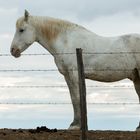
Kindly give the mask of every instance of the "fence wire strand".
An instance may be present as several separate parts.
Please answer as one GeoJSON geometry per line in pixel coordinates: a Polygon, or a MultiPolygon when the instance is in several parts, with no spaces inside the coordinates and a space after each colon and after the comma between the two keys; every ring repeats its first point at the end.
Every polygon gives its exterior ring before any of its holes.
{"type": "MultiPolygon", "coordinates": [[[[0,72],[58,72],[58,69],[4,69],[0,69],[0,72]]],[[[85,67],[85,72],[89,72],[96,71],[100,72],[105,71],[110,71],[119,72],[123,72],[121,71],[126,72],[132,71],[135,69],[94,69],[90,68],[86,69],[85,67]]],[[[79,71],[76,69],[68,69],[66,70],[68,72],[73,71],[79,71]]],[[[59,69],[61,72],[65,72],[65,70],[61,69],[59,69]]],[[[139,70],[140,70],[140,69],[136,69],[139,70]]]]}
{"type": "MultiPolygon", "coordinates": [[[[15,86],[17,85],[12,86],[0,85],[0,88],[68,88],[68,86],[66,85],[23,85],[15,86]]],[[[121,89],[119,88],[123,89],[130,88],[134,88],[134,86],[132,85],[121,85],[115,86],[117,85],[111,86],[107,86],[93,85],[89,85],[85,87],[90,88],[110,88],[108,89],[112,88],[116,88],[114,89],[118,88],[121,89]]]]}
{"type": "MultiPolygon", "coordinates": [[[[72,105],[72,103],[68,102],[0,102],[1,105],[72,105]]],[[[89,105],[131,105],[135,106],[136,105],[140,105],[139,103],[133,102],[125,102],[127,103],[123,102],[115,102],[117,103],[113,102],[114,103],[110,102],[102,102],[104,103],[98,102],[97,103],[95,102],[91,103],[86,103],[89,105]]]]}
{"type": "MultiPolygon", "coordinates": [[[[110,54],[114,55],[115,54],[140,54],[139,50],[138,52],[83,52],[83,55],[95,55],[98,54],[96,55],[103,54],[110,54]]],[[[47,55],[45,56],[52,55],[76,55],[76,52],[68,52],[66,53],[56,53],[52,54],[48,53],[35,53],[21,54],[23,56],[43,56],[47,55]]],[[[10,54],[0,54],[0,56],[13,56],[10,54]]]]}

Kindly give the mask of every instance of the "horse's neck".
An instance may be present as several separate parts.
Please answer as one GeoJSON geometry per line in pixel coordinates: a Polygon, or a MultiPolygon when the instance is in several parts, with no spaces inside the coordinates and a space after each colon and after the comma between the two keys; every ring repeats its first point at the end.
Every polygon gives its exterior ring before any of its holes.
{"type": "Polygon", "coordinates": [[[55,49],[53,43],[54,45],[54,43],[57,39],[59,37],[63,34],[63,35],[68,31],[66,30],[70,30],[77,27],[77,25],[66,21],[56,19],[47,17],[32,17],[31,23],[32,21],[33,26],[35,26],[36,30],[37,37],[37,41],[45,48],[51,53],[57,53],[55,49]]]}
{"type": "Polygon", "coordinates": [[[49,32],[50,34],[49,30],[48,32],[49,28],[46,23],[47,23],[47,19],[43,18],[45,17],[40,17],[32,16],[30,19],[30,24],[35,27],[36,31],[36,40],[37,42],[51,53],[54,53],[51,47],[52,45],[52,40],[50,38],[49,32]]]}
{"type": "MultiPolygon", "coordinates": [[[[62,37],[62,36],[65,37],[67,33],[76,30],[77,33],[83,37],[83,34],[88,36],[89,34],[89,39],[87,36],[88,40],[90,40],[94,41],[96,37],[100,42],[100,37],[95,34],[88,31],[83,27],[80,26],[66,21],[60,20],[55,19],[46,17],[34,17],[33,16],[32,21],[33,26],[35,26],[37,33],[36,31],[37,37],[37,41],[52,54],[58,53],[60,53],[56,51],[61,51],[61,48],[58,49],[56,43],[57,45],[56,41],[62,37]],[[78,33],[79,32],[81,33],[78,33]]],[[[61,43],[62,48],[63,47],[62,44],[64,43],[61,43]]],[[[75,39],[74,36],[73,39],[75,39]]],[[[86,38],[85,41],[87,41],[86,38]]]]}

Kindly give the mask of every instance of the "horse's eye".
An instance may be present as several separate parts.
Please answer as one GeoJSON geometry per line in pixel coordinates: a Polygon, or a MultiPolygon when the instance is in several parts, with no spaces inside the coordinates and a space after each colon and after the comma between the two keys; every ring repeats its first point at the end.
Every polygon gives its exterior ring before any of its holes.
{"type": "Polygon", "coordinates": [[[19,31],[20,33],[24,32],[24,29],[20,29],[19,31]]]}

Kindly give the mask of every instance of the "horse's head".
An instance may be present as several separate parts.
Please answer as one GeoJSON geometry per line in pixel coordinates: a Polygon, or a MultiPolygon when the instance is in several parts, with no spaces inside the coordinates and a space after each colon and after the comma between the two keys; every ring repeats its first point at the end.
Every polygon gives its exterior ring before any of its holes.
{"type": "Polygon", "coordinates": [[[30,23],[30,18],[29,14],[25,9],[25,12],[24,17],[22,17],[17,20],[16,27],[16,34],[15,32],[14,38],[12,42],[11,49],[11,54],[15,57],[20,57],[21,53],[26,49],[36,40],[36,36],[35,29],[30,23]]]}

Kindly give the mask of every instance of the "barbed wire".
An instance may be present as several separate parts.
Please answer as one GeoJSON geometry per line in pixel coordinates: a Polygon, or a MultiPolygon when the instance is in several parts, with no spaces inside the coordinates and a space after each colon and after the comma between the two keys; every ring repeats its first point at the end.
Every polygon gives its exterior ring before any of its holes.
{"type": "MultiPolygon", "coordinates": [[[[66,53],[52,53],[54,54],[46,53],[35,53],[21,54],[23,56],[43,56],[47,55],[45,56],[50,55],[76,55],[76,52],[68,52],[66,53]]],[[[140,52],[83,52],[84,56],[85,54],[89,55],[91,55],[94,54],[92,55],[99,54],[140,54],[140,52]]],[[[13,56],[10,54],[0,54],[0,56],[13,56]]]]}
{"type": "MultiPolygon", "coordinates": [[[[10,86],[0,85],[0,88],[66,88],[69,86],[65,85],[38,85],[40,86],[36,85],[21,85],[17,86],[13,85],[15,86],[10,86]]],[[[93,85],[89,85],[85,87],[90,88],[120,88],[118,89],[122,88],[120,89],[130,88],[134,88],[134,86],[132,85],[119,85],[115,86],[117,85],[111,86],[107,86],[93,85]]]]}
{"type": "MultiPolygon", "coordinates": [[[[67,102],[0,102],[1,105],[70,105],[73,103],[67,102]]],[[[115,102],[117,103],[113,102],[96,102],[98,103],[94,102],[92,103],[86,103],[89,105],[140,105],[139,103],[133,102],[115,102]]]]}
{"type": "Polygon", "coordinates": [[[59,70],[57,69],[0,69],[0,72],[43,72],[54,71],[54,72],[59,70]]]}
{"type": "Polygon", "coordinates": [[[95,54],[93,55],[98,54],[140,54],[140,52],[83,52],[83,54],[90,54],[88,55],[95,54]]]}
{"type": "MultiPolygon", "coordinates": [[[[0,69],[0,72],[54,72],[58,71],[58,69],[0,69]]],[[[61,103],[55,102],[46,102],[42,103],[38,102],[30,103],[24,102],[20,103],[12,102],[14,103],[8,102],[0,102],[0,104],[15,105],[46,105],[50,104],[51,105],[55,105],[59,104],[61,105],[68,104],[68,105],[72,103],[65,102],[61,103]]],[[[53,86],[47,85],[35,86],[37,85],[27,86],[22,86],[24,85],[18,86],[2,86],[1,84],[0,88],[67,88],[67,86],[63,85],[55,85],[53,86]]],[[[111,55],[118,54],[140,54],[140,52],[97,52],[93,53],[89,52],[83,52],[83,55],[90,55],[111,54],[111,55]]],[[[91,88],[133,88],[133,86],[124,85],[114,86],[107,86],[91,85],[86,87],[91,88]]],[[[139,105],[139,103],[114,103],[116,102],[111,103],[107,102],[109,103],[87,103],[90,105],[139,105]]],[[[85,71],[117,71],[131,71],[134,69],[85,69],[85,71]]],[[[47,53],[37,53],[35,54],[22,54],[22,56],[48,56],[52,54],[47,53]]],[[[55,53],[52,55],[76,55],[76,51],[75,53],[55,53]]],[[[10,54],[0,54],[0,56],[4,56],[8,57],[13,55],[10,54]]],[[[68,71],[77,71],[77,69],[68,69],[68,71]]]]}
{"type": "MultiPolygon", "coordinates": [[[[57,69],[0,69],[0,72],[56,72],[59,70],[57,69]]],[[[121,71],[125,72],[129,71],[127,72],[135,70],[133,69],[108,69],[110,68],[106,69],[96,69],[88,68],[86,69],[85,67],[84,71],[86,72],[87,70],[87,72],[94,71],[100,71],[98,72],[103,71],[116,71],[120,72],[118,71],[122,72],[121,71]]],[[[66,69],[66,71],[78,71],[77,69],[66,69]]],[[[58,69],[62,72],[65,72],[65,70],[61,69],[58,69]]],[[[140,70],[140,69],[136,69],[139,70],[140,70]]]]}

